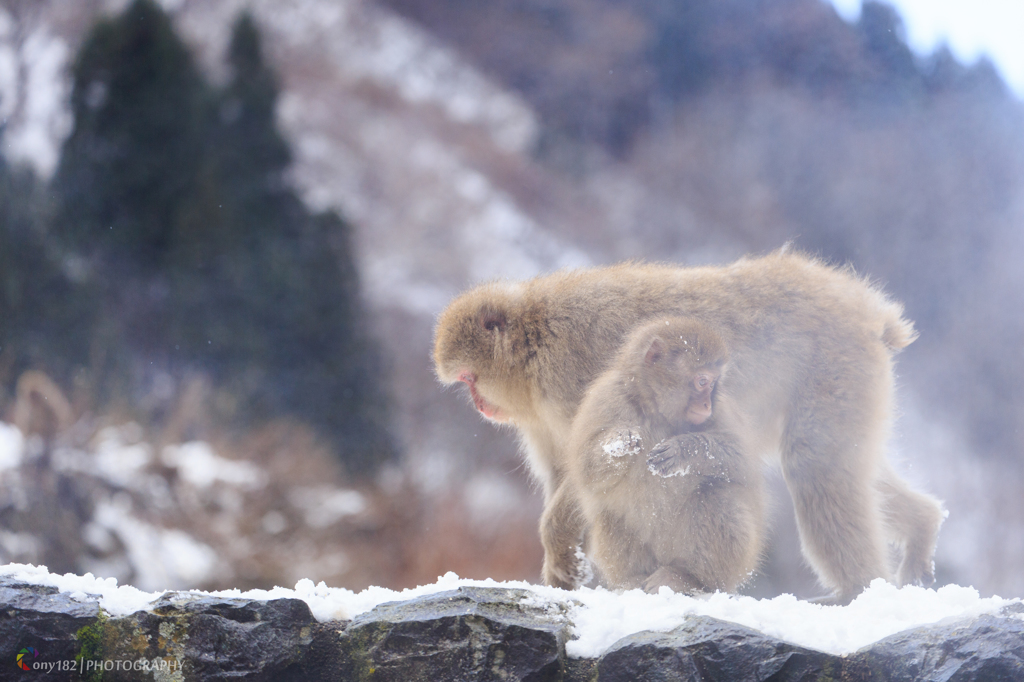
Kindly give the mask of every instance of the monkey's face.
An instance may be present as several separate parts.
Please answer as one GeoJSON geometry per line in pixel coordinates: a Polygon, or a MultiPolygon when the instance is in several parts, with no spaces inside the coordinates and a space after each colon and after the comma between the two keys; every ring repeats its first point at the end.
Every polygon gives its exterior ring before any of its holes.
{"type": "Polygon", "coordinates": [[[515,285],[487,284],[466,293],[454,300],[439,317],[435,332],[434,358],[437,375],[444,384],[461,382],[466,385],[475,408],[487,419],[507,424],[523,417],[531,404],[522,345],[518,340],[522,335],[520,307],[515,296],[515,285]]]}
{"type": "Polygon", "coordinates": [[[727,357],[724,344],[714,330],[690,318],[676,318],[653,323],[644,328],[645,334],[639,338],[642,343],[633,356],[643,358],[637,371],[657,410],[670,423],[685,428],[703,425],[711,418],[713,411],[713,395],[718,382],[724,373],[727,357]]]}
{"type": "Polygon", "coordinates": [[[717,366],[697,363],[694,352],[689,348],[667,343],[658,338],[651,348],[659,348],[659,352],[648,354],[640,376],[652,398],[658,412],[670,423],[682,428],[702,425],[713,416],[712,397],[722,370],[717,366]]]}

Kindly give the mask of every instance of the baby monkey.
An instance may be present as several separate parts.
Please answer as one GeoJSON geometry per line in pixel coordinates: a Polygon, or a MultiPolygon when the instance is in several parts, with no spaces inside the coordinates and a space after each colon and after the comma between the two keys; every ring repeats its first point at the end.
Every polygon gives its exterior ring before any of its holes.
{"type": "MultiPolygon", "coordinates": [[[[763,510],[760,471],[731,435],[738,430],[721,427],[735,416],[730,414],[728,396],[719,385],[727,369],[728,354],[725,344],[713,327],[691,317],[661,317],[637,329],[628,337],[610,368],[592,383],[574,419],[569,442],[568,477],[588,539],[588,552],[608,587],[629,589],[640,587],[655,593],[663,584],[678,592],[733,591],[755,570],[761,551],[763,510]]],[[[548,576],[556,584],[578,582],[575,576],[548,576]]],[[[565,546],[568,538],[552,539],[546,546],[565,546]]]]}

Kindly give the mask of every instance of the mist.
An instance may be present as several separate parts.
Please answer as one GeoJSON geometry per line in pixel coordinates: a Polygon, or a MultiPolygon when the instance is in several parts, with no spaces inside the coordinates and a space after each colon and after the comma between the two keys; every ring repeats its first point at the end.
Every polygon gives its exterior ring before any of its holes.
{"type": "MultiPolygon", "coordinates": [[[[89,250],[99,242],[68,240],[82,204],[55,201],[75,138],[92,107],[72,105],[79,54],[99,17],[115,20],[128,2],[6,2],[0,8],[0,111],[4,118],[5,191],[0,197],[0,419],[21,429],[0,428],[0,559],[110,576],[144,587],[267,588],[305,578],[355,590],[374,584],[396,589],[429,583],[448,572],[479,579],[538,581],[540,494],[525,471],[513,433],[482,422],[465,394],[439,386],[429,359],[434,318],[452,296],[474,283],[635,259],[696,266],[792,247],[866,275],[902,303],[922,336],[897,357],[899,414],[889,453],[904,477],[943,500],[949,512],[936,555],[938,584],[973,585],[983,595],[1024,595],[1024,432],[1024,124],[1024,107],[987,61],[962,65],[947,49],[916,56],[903,41],[899,14],[886,5],[869,2],[853,24],[821,0],[674,3],[650,0],[549,3],[527,0],[469,4],[449,0],[173,2],[161,4],[207,95],[228,92],[238,73],[229,58],[233,27],[247,9],[261,41],[263,61],[276,80],[272,119],[286,152],[272,191],[293,197],[278,222],[303,245],[287,273],[312,270],[305,253],[334,254],[338,285],[269,287],[215,307],[188,265],[118,270],[89,250]],[[373,353],[282,365],[278,347],[317,349],[354,330],[345,347],[373,353]],[[39,404],[43,393],[17,395],[25,371],[45,374],[70,406],[66,419],[39,404]],[[72,323],[95,300],[102,301],[99,331],[85,348],[72,323]],[[119,291],[165,291],[197,293],[196,297],[117,298],[119,291]],[[352,296],[351,316],[322,322],[340,296],[352,296]],[[210,329],[221,330],[222,352],[203,350],[210,329]],[[310,331],[294,336],[264,337],[282,324],[310,331]],[[351,383],[349,394],[329,389],[335,376],[351,383]],[[190,562],[152,561],[176,551],[190,562]],[[172,350],[195,341],[187,357],[172,350]]],[[[801,558],[787,495],[776,479],[769,556],[746,594],[813,596],[821,592],[801,558]]],[[[208,182],[194,214],[208,217],[230,189],[208,182]]],[[[270,269],[272,250],[253,249],[238,271],[270,269]]],[[[78,183],[99,182],[101,171],[87,165],[74,172],[78,183]]],[[[244,216],[223,243],[248,240],[244,216]]],[[[152,264],[179,257],[158,243],[152,264]]],[[[230,122],[232,108],[220,101],[215,119],[230,122]]],[[[238,177],[227,172],[197,170],[194,177],[238,177]]],[[[176,245],[206,244],[186,231],[176,245]]]]}

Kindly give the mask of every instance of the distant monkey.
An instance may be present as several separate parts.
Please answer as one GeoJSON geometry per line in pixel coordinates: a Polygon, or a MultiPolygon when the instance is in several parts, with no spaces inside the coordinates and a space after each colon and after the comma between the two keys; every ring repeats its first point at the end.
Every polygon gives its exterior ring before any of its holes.
{"type": "Polygon", "coordinates": [[[70,427],[74,420],[71,406],[61,390],[45,373],[35,370],[27,370],[19,376],[16,386],[16,401],[12,418],[13,423],[25,434],[39,434],[49,441],[62,431],[70,427]]]}
{"type": "MultiPolygon", "coordinates": [[[[632,333],[608,370],[597,378],[586,393],[573,424],[567,452],[566,494],[575,495],[587,534],[588,552],[608,587],[655,591],[664,584],[677,591],[734,591],[755,569],[764,536],[760,463],[756,457],[744,455],[728,435],[715,429],[722,416],[722,396],[712,396],[728,360],[725,345],[713,328],[692,318],[673,317],[650,322],[632,333]],[[664,443],[666,438],[685,434],[690,436],[664,443]]],[[[556,573],[566,562],[552,562],[546,582],[571,587],[580,577],[556,573]]],[[[564,549],[579,542],[579,537],[544,537],[544,546],[564,549]]],[[[557,523],[542,528],[547,533],[559,531],[557,523]]],[[[572,525],[563,529],[572,534],[577,529],[572,525]]]]}
{"type": "MultiPolygon", "coordinates": [[[[635,264],[560,272],[525,282],[483,284],[457,297],[439,317],[435,334],[434,362],[441,382],[465,382],[477,409],[488,418],[518,428],[532,472],[543,483],[545,495],[541,537],[566,537],[564,528],[582,523],[567,487],[567,449],[572,422],[590,384],[609,367],[626,337],[640,325],[668,314],[712,321],[730,352],[728,397],[735,422],[718,428],[745,457],[765,455],[778,460],[793,500],[804,554],[822,582],[842,602],[853,598],[874,578],[893,578],[887,562],[887,539],[903,549],[896,577],[900,583],[932,583],[932,556],[943,511],[936,499],[911,490],[894,472],[883,455],[893,412],[893,354],[916,338],[912,323],[902,318],[902,307],[848,269],[835,269],[801,255],[780,251],[762,258],[743,259],[729,266],[689,268],[635,264]]],[[[576,561],[564,547],[545,546],[547,576],[571,575],[576,561]]]]}

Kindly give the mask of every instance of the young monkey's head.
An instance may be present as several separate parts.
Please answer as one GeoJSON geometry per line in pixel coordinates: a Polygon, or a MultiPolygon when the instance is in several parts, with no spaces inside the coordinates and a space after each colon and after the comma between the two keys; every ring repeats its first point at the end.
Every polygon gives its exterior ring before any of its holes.
{"type": "Polygon", "coordinates": [[[714,328],[694,318],[682,317],[658,318],[636,330],[627,342],[626,353],[632,364],[633,374],[640,383],[638,389],[648,394],[661,414],[671,422],[696,426],[701,426],[713,416],[713,393],[727,366],[728,353],[724,342],[714,328]]]}

